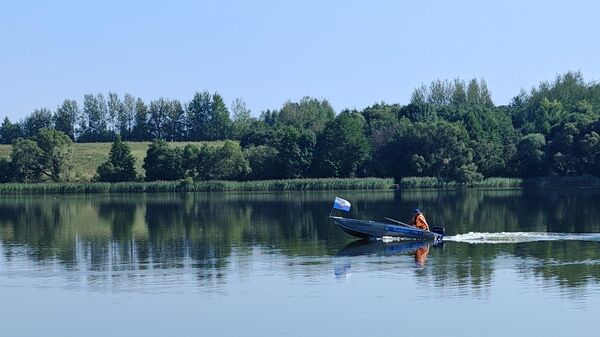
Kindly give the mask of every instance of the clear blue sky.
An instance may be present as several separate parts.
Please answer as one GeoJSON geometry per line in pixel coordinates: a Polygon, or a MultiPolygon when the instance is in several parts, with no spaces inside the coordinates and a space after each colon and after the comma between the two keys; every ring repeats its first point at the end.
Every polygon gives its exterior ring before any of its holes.
{"type": "Polygon", "coordinates": [[[587,80],[600,79],[599,5],[592,1],[481,1],[166,1],[20,1],[4,0],[0,12],[0,116],[18,120],[38,107],[56,108],[66,97],[81,101],[85,93],[127,92],[147,100],[164,97],[188,101],[197,90],[218,91],[229,104],[237,97],[243,98],[255,115],[268,108],[279,108],[287,99],[296,100],[306,95],[329,99],[336,111],[346,108],[361,108],[380,101],[406,104],[414,87],[439,78],[485,78],[497,104],[506,104],[522,88],[528,88],[567,70],[581,70],[587,80]]]}

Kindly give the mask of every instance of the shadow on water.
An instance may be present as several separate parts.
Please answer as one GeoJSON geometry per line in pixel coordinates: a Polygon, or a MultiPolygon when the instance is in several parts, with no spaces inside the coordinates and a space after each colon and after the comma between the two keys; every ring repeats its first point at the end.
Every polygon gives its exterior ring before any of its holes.
{"type": "MultiPolygon", "coordinates": [[[[241,259],[251,260],[256,251],[283,259],[301,258],[307,261],[317,258],[343,256],[412,254],[425,249],[426,270],[418,275],[435,280],[455,280],[458,284],[473,285],[489,284],[499,260],[508,255],[518,261],[520,273],[555,281],[566,287],[577,287],[600,281],[599,242],[560,238],[542,241],[525,240],[492,245],[463,242],[448,242],[442,250],[416,242],[355,242],[328,220],[331,202],[335,196],[344,197],[354,203],[349,217],[378,220],[388,217],[403,219],[409,216],[414,206],[423,209],[430,223],[445,226],[450,235],[473,233],[534,232],[546,236],[548,232],[565,233],[595,233],[600,231],[600,189],[511,189],[507,190],[421,190],[396,192],[388,191],[338,191],[316,192],[153,194],[139,195],[116,194],[77,196],[20,196],[0,197],[0,242],[6,263],[26,257],[33,265],[54,261],[67,270],[110,273],[128,271],[189,269],[203,282],[224,282],[230,265],[241,259]]],[[[251,268],[241,263],[239,268],[251,268]]]]}
{"type": "MultiPolygon", "coordinates": [[[[443,246],[443,242],[438,242],[411,240],[399,240],[388,238],[382,239],[365,239],[353,241],[340,249],[336,255],[338,257],[351,257],[364,256],[369,257],[378,256],[409,255],[414,257],[414,262],[417,267],[424,267],[426,263],[431,247],[440,248],[443,246]]],[[[335,274],[337,278],[346,277],[351,267],[351,261],[347,260],[341,265],[335,265],[335,274]]]]}

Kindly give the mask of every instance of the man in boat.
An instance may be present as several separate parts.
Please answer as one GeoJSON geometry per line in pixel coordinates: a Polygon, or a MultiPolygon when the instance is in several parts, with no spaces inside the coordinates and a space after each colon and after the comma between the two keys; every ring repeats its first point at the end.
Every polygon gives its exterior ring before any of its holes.
{"type": "Polygon", "coordinates": [[[423,214],[418,207],[414,211],[414,215],[409,224],[418,228],[429,231],[429,226],[423,214]]]}

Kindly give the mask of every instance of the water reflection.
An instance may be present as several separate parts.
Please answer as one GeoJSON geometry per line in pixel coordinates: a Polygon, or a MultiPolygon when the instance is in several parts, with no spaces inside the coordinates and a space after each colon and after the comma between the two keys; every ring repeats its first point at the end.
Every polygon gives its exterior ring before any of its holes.
{"type": "Polygon", "coordinates": [[[600,190],[557,189],[550,192],[546,190],[433,190],[394,192],[365,192],[223,193],[67,196],[12,196],[0,198],[0,228],[1,262],[9,267],[29,263],[35,267],[55,263],[63,270],[77,273],[89,284],[98,285],[167,282],[172,278],[181,280],[193,274],[191,282],[214,289],[226,283],[229,274],[248,275],[255,261],[269,255],[277,268],[296,268],[304,265],[303,275],[330,274],[334,264],[335,275],[342,278],[354,269],[354,259],[361,258],[371,262],[392,256],[388,262],[401,261],[392,258],[408,258],[412,266],[418,269],[416,276],[441,288],[450,282],[459,286],[476,289],[492,285],[495,272],[509,256],[511,260],[510,268],[517,268],[521,275],[552,281],[565,288],[581,288],[600,279],[600,266],[597,242],[565,241],[510,243],[496,245],[450,242],[439,248],[416,242],[356,242],[327,220],[333,196],[340,195],[354,202],[350,216],[368,219],[381,219],[385,216],[404,218],[417,205],[426,211],[430,224],[445,225],[450,234],[474,232],[600,232],[600,190]]]}

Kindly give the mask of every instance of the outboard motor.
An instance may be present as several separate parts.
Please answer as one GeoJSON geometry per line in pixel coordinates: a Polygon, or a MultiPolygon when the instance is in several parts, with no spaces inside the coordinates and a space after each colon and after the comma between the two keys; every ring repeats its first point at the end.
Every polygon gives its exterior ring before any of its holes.
{"type": "Polygon", "coordinates": [[[433,227],[431,231],[431,232],[444,236],[445,234],[445,227],[433,227]]]}

